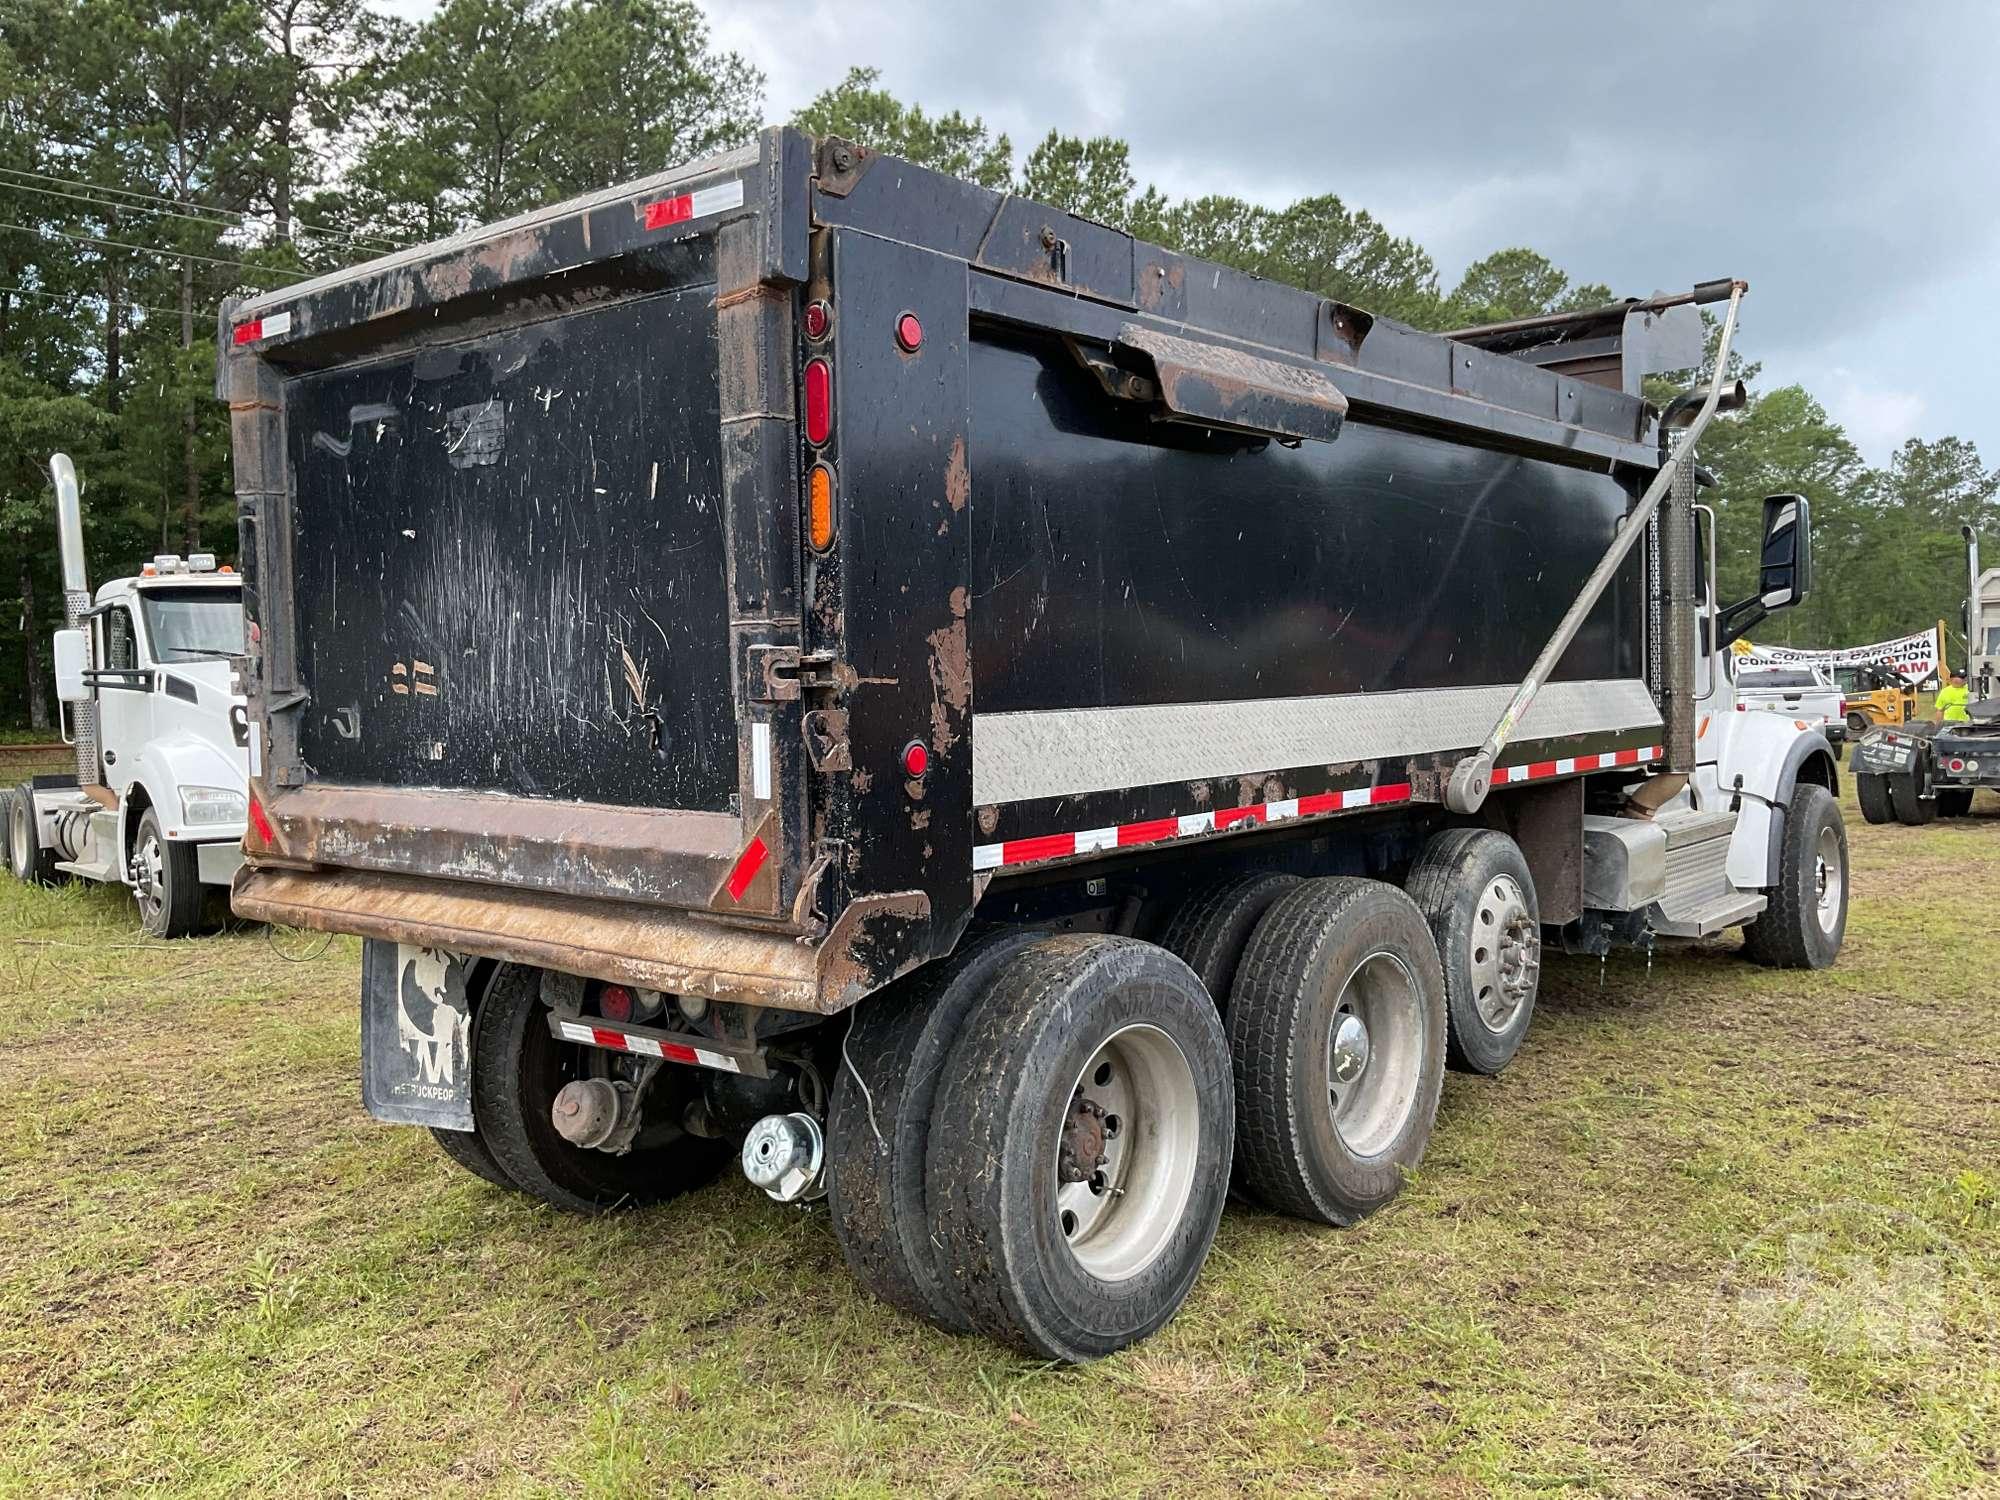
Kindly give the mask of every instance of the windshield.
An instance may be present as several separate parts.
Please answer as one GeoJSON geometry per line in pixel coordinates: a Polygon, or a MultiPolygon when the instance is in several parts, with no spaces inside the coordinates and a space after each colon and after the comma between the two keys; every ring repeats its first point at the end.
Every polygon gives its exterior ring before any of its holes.
{"type": "Polygon", "coordinates": [[[2000,655],[2000,625],[1987,626],[1984,654],[1993,655],[2000,655]]]}
{"type": "Polygon", "coordinates": [[[141,607],[155,656],[160,661],[212,659],[244,652],[243,616],[240,590],[203,587],[198,589],[145,591],[141,596],[141,607]]]}

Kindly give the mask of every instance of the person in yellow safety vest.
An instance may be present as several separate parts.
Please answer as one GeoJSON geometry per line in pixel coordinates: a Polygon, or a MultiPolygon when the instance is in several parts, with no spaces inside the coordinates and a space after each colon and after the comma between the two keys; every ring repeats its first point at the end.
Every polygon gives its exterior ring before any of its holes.
{"type": "Polygon", "coordinates": [[[1942,721],[1970,721],[1967,706],[1969,695],[1964,671],[1951,670],[1949,684],[1939,690],[1935,702],[1942,721]]]}

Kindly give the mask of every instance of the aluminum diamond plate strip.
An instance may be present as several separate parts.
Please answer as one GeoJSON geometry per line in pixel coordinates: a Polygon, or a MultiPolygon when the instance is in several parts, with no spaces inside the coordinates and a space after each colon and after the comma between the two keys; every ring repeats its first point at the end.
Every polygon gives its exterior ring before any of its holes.
{"type": "MultiPolygon", "coordinates": [[[[1466,749],[1479,744],[1512,697],[1512,685],[1465,688],[975,715],[973,740],[974,802],[988,805],[1248,774],[1319,764],[1345,764],[1466,749]]],[[[1543,690],[1513,736],[1517,745],[1581,735],[1656,729],[1662,719],[1644,683],[1636,678],[1551,683],[1543,690]]]]}

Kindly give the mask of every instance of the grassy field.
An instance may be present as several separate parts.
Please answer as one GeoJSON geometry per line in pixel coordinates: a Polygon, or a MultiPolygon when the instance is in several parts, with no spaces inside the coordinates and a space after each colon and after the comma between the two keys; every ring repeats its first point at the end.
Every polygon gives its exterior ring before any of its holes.
{"type": "Polygon", "coordinates": [[[933,1494],[1508,1493],[1942,1495],[2000,1489],[2000,801],[1984,798],[1977,819],[1919,829],[1864,827],[1848,799],[1857,891],[1842,964],[1823,975],[1763,973],[1736,959],[1734,938],[1671,955],[1552,962],[1529,1045],[1502,1079],[1450,1078],[1427,1162],[1396,1205],[1355,1231],[1333,1232],[1231,1206],[1207,1271],[1181,1317],[1147,1345],[1084,1370],[1052,1368],[911,1323],[852,1290],[822,1216],[775,1208],[734,1177],[676,1205],[605,1220],[576,1220],[491,1189],[449,1166],[425,1134],[371,1125],[357,1098],[357,946],[247,930],[171,945],[141,941],[120,892],[0,888],[0,1494],[933,1494]]]}

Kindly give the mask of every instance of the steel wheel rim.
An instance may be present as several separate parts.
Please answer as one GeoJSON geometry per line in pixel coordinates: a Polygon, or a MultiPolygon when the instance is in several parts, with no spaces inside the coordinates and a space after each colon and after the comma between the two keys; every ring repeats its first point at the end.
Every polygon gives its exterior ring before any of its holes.
{"type": "Polygon", "coordinates": [[[1534,996],[1540,968],[1540,932],[1522,888],[1513,875],[1501,874],[1488,883],[1475,907],[1467,946],[1474,1008],[1482,1023],[1494,1033],[1504,1033],[1534,996]]]}
{"type": "Polygon", "coordinates": [[[1095,1050],[1058,1106],[1063,1111],[1056,1149],[1053,1202],[1056,1232],[1084,1271],[1106,1282],[1124,1281],[1141,1273],[1167,1249],[1193,1195],[1200,1145],[1200,1099],[1191,1067],[1175,1039],[1155,1026],[1135,1023],[1116,1032],[1095,1050]],[[1084,1177],[1065,1182],[1066,1157],[1084,1177]],[[1094,1126],[1101,1137],[1098,1150],[1090,1149],[1094,1126]]]}
{"type": "Polygon", "coordinates": [[[1822,930],[1830,936],[1838,922],[1844,888],[1844,869],[1836,830],[1830,825],[1820,829],[1816,842],[1814,871],[1817,919],[1822,930]]]}
{"type": "Polygon", "coordinates": [[[136,897],[143,915],[150,918],[161,909],[164,899],[163,883],[161,877],[161,853],[157,837],[149,836],[135,851],[132,862],[133,884],[136,897]]]}
{"type": "Polygon", "coordinates": [[[1332,1121],[1340,1142],[1358,1158],[1378,1157],[1394,1143],[1415,1107],[1424,1058],[1427,1023],[1416,980],[1400,956],[1382,949],[1365,957],[1350,974],[1337,1001],[1328,1033],[1326,1066],[1332,1121]],[[1354,1068],[1358,1041],[1359,1068],[1354,1068]]]}

